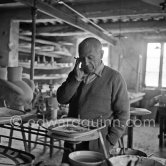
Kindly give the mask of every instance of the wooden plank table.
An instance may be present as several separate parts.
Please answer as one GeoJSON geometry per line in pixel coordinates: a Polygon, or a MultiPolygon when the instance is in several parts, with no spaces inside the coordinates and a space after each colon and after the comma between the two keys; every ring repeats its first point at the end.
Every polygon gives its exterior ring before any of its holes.
{"type": "MultiPolygon", "coordinates": [[[[139,111],[135,112],[132,112],[131,110],[130,115],[130,121],[129,123],[127,135],[128,135],[128,148],[132,148],[133,146],[133,126],[134,128],[132,121],[132,119],[136,116],[137,116],[138,113],[140,114],[139,111]]],[[[145,93],[143,92],[134,92],[128,91],[129,99],[130,104],[136,103],[142,100],[145,95],[145,93]]]]}
{"type": "Polygon", "coordinates": [[[145,95],[145,93],[144,92],[140,92],[136,93],[137,92],[129,92],[131,91],[128,92],[130,103],[131,104],[141,101],[145,95]]]}
{"type": "Polygon", "coordinates": [[[151,113],[152,112],[148,110],[143,108],[132,108],[130,112],[130,121],[128,127],[128,134],[127,132],[128,136],[128,148],[133,148],[133,128],[134,126],[133,119],[135,119],[135,117],[139,116],[143,116],[151,113]]]}

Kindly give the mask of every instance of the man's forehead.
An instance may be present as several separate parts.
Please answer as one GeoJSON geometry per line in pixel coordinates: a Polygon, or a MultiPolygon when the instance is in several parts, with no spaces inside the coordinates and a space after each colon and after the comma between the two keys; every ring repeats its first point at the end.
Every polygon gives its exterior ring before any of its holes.
{"type": "Polygon", "coordinates": [[[82,54],[86,54],[95,53],[97,52],[97,49],[94,47],[87,46],[85,47],[80,50],[81,55],[82,54]]]}

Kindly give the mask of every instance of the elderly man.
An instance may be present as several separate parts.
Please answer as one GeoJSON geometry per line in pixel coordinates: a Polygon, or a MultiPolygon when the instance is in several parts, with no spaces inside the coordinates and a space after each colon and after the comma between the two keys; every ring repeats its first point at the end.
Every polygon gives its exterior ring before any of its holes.
{"type": "MultiPolygon", "coordinates": [[[[126,83],[119,72],[114,70],[103,64],[102,60],[103,54],[102,45],[98,39],[91,37],[82,41],[79,45],[79,57],[76,61],[74,69],[70,72],[68,77],[66,81],[58,88],[57,93],[57,98],[59,103],[65,104],[69,104],[69,111],[68,115],[69,117],[85,119],[94,120],[100,118],[104,121],[105,120],[110,120],[110,122],[114,120],[115,123],[109,123],[102,133],[106,146],[108,150],[114,146],[125,130],[126,122],[129,117],[129,102],[126,83]]],[[[77,145],[76,150],[85,150],[102,151],[102,147],[99,140],[95,140],[93,141],[83,142],[77,145]]],[[[67,159],[67,155],[68,154],[64,153],[63,162],[67,159]]],[[[69,147],[69,143],[66,142],[64,146],[69,147]]]]}

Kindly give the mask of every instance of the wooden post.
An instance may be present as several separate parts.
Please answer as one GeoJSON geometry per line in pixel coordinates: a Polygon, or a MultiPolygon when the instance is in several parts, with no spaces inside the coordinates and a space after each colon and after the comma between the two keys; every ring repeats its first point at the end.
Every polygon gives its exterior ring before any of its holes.
{"type": "Polygon", "coordinates": [[[34,68],[35,54],[35,46],[36,32],[36,19],[37,13],[36,4],[36,0],[34,0],[34,6],[32,8],[32,33],[31,48],[31,66],[30,75],[30,79],[33,80],[34,76],[34,68]]]}
{"type": "Polygon", "coordinates": [[[142,80],[141,82],[142,78],[142,55],[139,55],[138,59],[137,70],[136,83],[136,90],[135,88],[136,92],[139,92],[141,89],[141,84],[142,80]]]}
{"type": "Polygon", "coordinates": [[[1,24],[0,29],[0,66],[8,66],[13,67],[18,66],[18,54],[19,36],[19,22],[17,21],[15,21],[9,18],[6,18],[0,17],[1,24]]]}

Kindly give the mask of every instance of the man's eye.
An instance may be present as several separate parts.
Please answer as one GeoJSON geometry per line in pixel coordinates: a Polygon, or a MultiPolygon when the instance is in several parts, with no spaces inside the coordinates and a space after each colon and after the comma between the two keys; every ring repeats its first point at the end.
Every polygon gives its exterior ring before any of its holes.
{"type": "Polygon", "coordinates": [[[89,60],[90,58],[90,60],[94,58],[92,57],[88,57],[89,60]]]}

